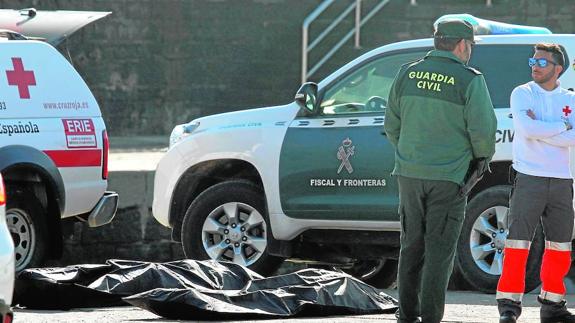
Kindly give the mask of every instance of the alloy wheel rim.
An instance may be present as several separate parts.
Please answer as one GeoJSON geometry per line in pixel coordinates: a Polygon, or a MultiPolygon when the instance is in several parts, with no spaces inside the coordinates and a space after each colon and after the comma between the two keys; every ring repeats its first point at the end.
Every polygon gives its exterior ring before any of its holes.
{"type": "Polygon", "coordinates": [[[204,249],[211,259],[232,262],[247,267],[255,263],[263,254],[267,246],[266,223],[261,213],[251,206],[243,203],[235,202],[231,202],[222,205],[213,210],[207,217],[204,222],[202,229],[202,240],[204,249]]]}
{"type": "Polygon", "coordinates": [[[505,242],[509,232],[508,220],[509,208],[504,206],[496,206],[487,209],[481,213],[474,223],[470,235],[470,240],[469,245],[472,257],[476,265],[484,272],[491,275],[501,275],[502,271],[505,242]]]}

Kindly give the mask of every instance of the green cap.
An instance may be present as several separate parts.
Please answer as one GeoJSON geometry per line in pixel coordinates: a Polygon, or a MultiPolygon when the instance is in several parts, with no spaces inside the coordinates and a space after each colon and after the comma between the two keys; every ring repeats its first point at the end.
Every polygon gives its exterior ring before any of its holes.
{"type": "Polygon", "coordinates": [[[464,39],[474,41],[474,34],[472,25],[468,22],[460,19],[451,19],[447,20],[444,20],[438,23],[434,35],[435,38],[451,38],[464,39]]]}

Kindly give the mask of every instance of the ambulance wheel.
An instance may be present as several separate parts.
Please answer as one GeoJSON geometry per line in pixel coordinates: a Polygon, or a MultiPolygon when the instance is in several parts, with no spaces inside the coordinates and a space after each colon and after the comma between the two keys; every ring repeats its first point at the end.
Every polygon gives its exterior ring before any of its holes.
{"type": "Polygon", "coordinates": [[[28,268],[33,268],[42,265],[47,251],[48,239],[46,217],[46,213],[40,202],[32,192],[23,187],[17,186],[7,187],[6,217],[9,231],[14,242],[15,249],[16,273],[28,268]]]}
{"type": "Polygon", "coordinates": [[[229,181],[214,185],[203,192],[191,203],[183,219],[181,236],[185,256],[192,259],[204,260],[210,259],[231,262],[247,267],[263,275],[268,275],[276,271],[284,259],[268,254],[268,242],[271,238],[270,226],[263,192],[255,185],[246,181],[229,181]]]}
{"type": "Polygon", "coordinates": [[[383,289],[394,288],[396,284],[398,269],[398,261],[395,259],[384,258],[377,260],[363,260],[356,262],[352,268],[345,270],[348,273],[353,276],[374,287],[383,289]]]}
{"type": "MultiPolygon", "coordinates": [[[[511,186],[496,186],[487,189],[476,195],[469,203],[466,210],[466,214],[458,244],[455,269],[459,272],[467,284],[476,290],[486,293],[495,293],[499,278],[502,272],[504,249],[505,241],[508,234],[508,221],[509,201],[511,186]]],[[[542,226],[539,225],[530,249],[526,271],[525,293],[529,292],[536,288],[540,283],[539,275],[542,255],[544,250],[544,240],[542,226]]]]}

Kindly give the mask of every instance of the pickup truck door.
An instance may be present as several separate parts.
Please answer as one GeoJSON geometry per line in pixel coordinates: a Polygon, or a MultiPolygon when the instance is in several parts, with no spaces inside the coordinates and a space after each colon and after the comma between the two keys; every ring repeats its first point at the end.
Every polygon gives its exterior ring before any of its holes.
{"type": "Polygon", "coordinates": [[[397,181],[391,175],[394,165],[394,149],[383,133],[386,102],[393,79],[402,64],[422,57],[428,49],[420,49],[400,52],[384,55],[362,62],[320,90],[320,113],[315,116],[303,116],[295,118],[289,126],[281,150],[279,175],[280,185],[280,197],[283,211],[290,217],[306,219],[343,220],[370,220],[397,221],[398,196],[397,181]]]}

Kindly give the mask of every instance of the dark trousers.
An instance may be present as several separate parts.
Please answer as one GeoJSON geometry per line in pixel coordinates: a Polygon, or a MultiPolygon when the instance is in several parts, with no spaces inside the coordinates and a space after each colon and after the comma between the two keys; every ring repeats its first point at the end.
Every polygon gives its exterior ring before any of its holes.
{"type": "Polygon", "coordinates": [[[445,294],[452,270],[456,247],[464,217],[464,211],[466,204],[466,197],[459,196],[459,186],[454,182],[416,179],[398,176],[400,202],[399,211],[401,223],[401,246],[398,273],[399,313],[398,322],[412,322],[420,316],[425,323],[440,322],[444,314],[445,294]]]}
{"type": "Polygon", "coordinates": [[[542,223],[546,242],[541,271],[542,285],[540,297],[554,302],[542,302],[542,313],[553,313],[558,303],[561,303],[564,290],[563,280],[570,267],[571,241],[574,223],[573,196],[573,180],[547,177],[532,176],[527,174],[517,173],[510,202],[509,223],[509,234],[507,238],[503,272],[500,278],[497,294],[498,308],[500,313],[513,312],[518,318],[521,313],[521,301],[524,291],[522,286],[525,274],[526,254],[523,259],[515,259],[514,254],[508,254],[507,249],[511,241],[530,242],[533,238],[538,225],[542,223]],[[521,262],[520,272],[510,270],[506,265],[513,265],[521,262]],[[520,286],[512,290],[504,290],[503,286],[508,289],[513,289],[515,285],[520,286]],[[560,281],[558,290],[555,281],[560,281]],[[552,293],[550,299],[548,293],[552,293]],[[561,254],[560,259],[557,254],[561,254]]]}
{"type": "Polygon", "coordinates": [[[524,240],[531,241],[540,222],[542,223],[546,240],[554,242],[571,242],[574,224],[573,195],[573,180],[545,177],[540,177],[517,173],[513,192],[510,199],[509,232],[507,239],[514,240],[524,240]]]}

